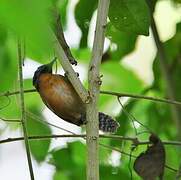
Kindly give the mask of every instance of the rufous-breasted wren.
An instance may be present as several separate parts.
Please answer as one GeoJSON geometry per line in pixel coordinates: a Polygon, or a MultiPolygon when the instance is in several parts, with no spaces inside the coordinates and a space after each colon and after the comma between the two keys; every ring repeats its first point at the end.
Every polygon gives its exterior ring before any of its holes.
{"type": "MultiPolygon", "coordinates": [[[[67,77],[57,74],[52,74],[52,67],[55,61],[55,58],[53,61],[48,64],[43,65],[41,66],[35,71],[33,79],[33,84],[40,95],[43,101],[49,109],[55,113],[58,116],[64,120],[70,123],[80,126],[84,124],[86,124],[86,111],[85,104],[84,104],[67,77]]],[[[110,132],[112,133],[116,131],[119,126],[118,122],[112,119],[112,117],[101,112],[99,112],[99,129],[105,132],[110,132]]]]}

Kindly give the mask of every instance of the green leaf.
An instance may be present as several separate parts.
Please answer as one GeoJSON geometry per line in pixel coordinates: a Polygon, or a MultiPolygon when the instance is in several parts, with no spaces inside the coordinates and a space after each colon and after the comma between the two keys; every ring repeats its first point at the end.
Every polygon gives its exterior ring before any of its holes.
{"type": "MultiPolygon", "coordinates": [[[[142,81],[130,70],[127,69],[120,64],[114,61],[108,61],[107,63],[103,63],[101,66],[101,73],[103,76],[102,81],[101,90],[113,91],[118,92],[137,93],[141,92],[142,91],[144,86],[143,85],[142,81]]],[[[105,95],[101,95],[99,102],[99,105],[101,110],[105,110],[105,104],[107,107],[109,103],[112,104],[118,104],[116,98],[112,96],[105,95]]],[[[112,109],[108,108],[106,109],[109,114],[109,111],[112,112],[112,109]]]]}
{"type": "Polygon", "coordinates": [[[16,40],[19,35],[20,37],[25,38],[26,44],[26,55],[34,59],[39,59],[47,57],[49,57],[52,52],[53,55],[52,42],[52,35],[49,29],[50,13],[49,8],[50,10],[51,3],[49,0],[39,1],[34,0],[27,2],[28,1],[18,0],[13,1],[9,0],[3,0],[1,1],[0,12],[0,20],[3,25],[8,29],[10,29],[16,36],[16,40]]]}
{"type": "Polygon", "coordinates": [[[70,163],[71,161],[71,166],[75,167],[74,166],[74,164],[75,164],[73,160],[72,159],[71,152],[69,148],[64,148],[60,149],[56,150],[58,149],[56,149],[51,152],[50,152],[52,156],[50,160],[50,163],[54,165],[55,165],[55,167],[59,170],[65,170],[70,171],[70,163]]]}
{"type": "Polygon", "coordinates": [[[86,173],[85,164],[85,155],[86,157],[85,147],[82,143],[78,142],[71,142],[73,143],[68,143],[68,147],[66,148],[58,149],[54,149],[51,153],[50,151],[51,155],[50,163],[56,167],[57,172],[62,172],[62,173],[67,175],[67,178],[72,179],[85,179],[85,171],[86,173]],[[81,151],[78,151],[79,150],[81,151]]]}
{"type": "Polygon", "coordinates": [[[150,21],[149,10],[145,0],[111,0],[110,5],[109,13],[109,17],[111,22],[118,30],[139,35],[144,35],[148,36],[149,34],[149,29],[150,21]]]}
{"type": "Polygon", "coordinates": [[[86,148],[84,144],[79,141],[75,141],[77,142],[69,143],[68,146],[70,148],[71,152],[72,158],[76,164],[80,164],[82,165],[86,164],[86,148]]]}
{"type": "MultiPolygon", "coordinates": [[[[111,151],[105,148],[100,145],[99,148],[99,157],[100,165],[104,165],[107,164],[111,153],[111,151]]],[[[110,145],[110,139],[103,139],[103,137],[100,141],[100,143],[106,145],[110,145]]]]}
{"type": "Polygon", "coordinates": [[[57,0],[57,6],[59,10],[61,16],[61,20],[63,27],[66,27],[66,20],[67,10],[68,0],[57,0]]]}
{"type": "Polygon", "coordinates": [[[0,92],[9,91],[10,91],[17,81],[17,73],[18,67],[16,61],[17,63],[17,52],[16,54],[17,47],[15,41],[14,41],[12,36],[8,34],[8,32],[2,27],[0,31],[0,39],[2,42],[2,44],[0,46],[0,75],[1,79],[0,80],[0,84],[3,84],[3,86],[1,86],[0,92]]]}
{"type": "Polygon", "coordinates": [[[128,172],[127,174],[125,170],[124,172],[121,168],[114,168],[111,166],[106,165],[102,165],[101,167],[100,165],[100,176],[102,180],[108,180],[112,179],[116,180],[120,180],[120,178],[123,179],[129,179],[129,177],[128,172]]]}
{"type": "MultiPolygon", "coordinates": [[[[5,97],[0,97],[0,117],[8,119],[20,119],[20,107],[19,103],[18,98],[17,96],[13,96],[9,98],[5,97]]],[[[16,128],[21,126],[21,124],[19,123],[7,123],[8,126],[12,129],[18,129],[16,128]]]]}
{"type": "Polygon", "coordinates": [[[89,27],[89,24],[92,17],[92,15],[95,9],[97,4],[97,0],[91,0],[91,2],[90,4],[88,0],[79,0],[79,1],[76,6],[75,11],[75,16],[76,22],[80,28],[82,32],[81,42],[80,43],[80,47],[82,48],[87,46],[87,39],[89,27]]]}
{"type": "MultiPolygon", "coordinates": [[[[39,162],[40,162],[44,161],[48,153],[49,148],[51,140],[49,139],[47,140],[34,140],[30,141],[30,146],[31,152],[35,159],[39,162]]],[[[30,116],[28,116],[27,119],[27,125],[28,135],[31,136],[36,136],[51,135],[51,130],[49,126],[41,123],[41,122],[36,121],[35,119],[30,116]]],[[[41,114],[40,114],[37,116],[41,118],[41,114]]]]}
{"type": "Polygon", "coordinates": [[[101,74],[103,74],[102,82],[103,80],[102,87],[100,88],[107,90],[111,89],[111,91],[123,92],[136,93],[140,92],[143,88],[143,84],[141,80],[130,70],[127,69],[121,65],[116,62],[108,62],[110,63],[106,63],[102,64],[101,69],[101,74]]]}
{"type": "Polygon", "coordinates": [[[129,53],[134,50],[137,37],[137,35],[129,33],[123,32],[122,32],[117,29],[110,23],[108,23],[106,30],[106,36],[111,42],[116,44],[117,45],[116,50],[114,50],[111,52],[113,56],[112,59],[116,59],[120,60],[121,58],[129,53]]]}
{"type": "Polygon", "coordinates": [[[70,179],[67,175],[62,173],[62,171],[56,171],[53,177],[53,180],[70,180],[70,179]]]}
{"type": "MultiPolygon", "coordinates": [[[[145,113],[146,117],[147,115],[146,121],[147,119],[146,124],[152,131],[153,132],[159,135],[163,135],[165,138],[169,139],[173,139],[176,135],[176,133],[173,121],[172,120],[171,110],[169,105],[164,103],[150,103],[147,107],[145,113]],[[159,134],[158,133],[159,131],[159,134]]],[[[155,92],[152,91],[152,96],[157,96],[155,92]]]]}
{"type": "MultiPolygon", "coordinates": [[[[17,62],[17,55],[16,53],[17,47],[14,40],[12,35],[8,33],[7,29],[2,25],[0,25],[0,42],[1,40],[0,47],[0,85],[1,83],[0,93],[4,93],[8,91],[12,91],[16,88],[13,87],[19,87],[17,84],[17,74],[18,69],[17,62]]],[[[0,102],[1,116],[8,119],[12,119],[17,118],[17,120],[20,116],[19,106],[18,95],[15,96],[5,97],[6,96],[0,97],[0,102]]],[[[14,128],[18,126],[20,125],[17,123],[9,123],[7,124],[14,128]]]]}
{"type": "Polygon", "coordinates": [[[0,46],[3,46],[5,44],[7,37],[7,29],[5,29],[5,27],[0,24],[0,42],[1,42],[0,46]]]}

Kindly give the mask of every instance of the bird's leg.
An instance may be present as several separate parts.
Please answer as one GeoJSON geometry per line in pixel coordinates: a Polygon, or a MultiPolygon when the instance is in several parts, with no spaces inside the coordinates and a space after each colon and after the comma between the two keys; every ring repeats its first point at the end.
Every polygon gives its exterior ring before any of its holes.
{"type": "Polygon", "coordinates": [[[80,120],[82,125],[83,125],[87,124],[86,115],[87,114],[81,114],[81,116],[80,120]]]}

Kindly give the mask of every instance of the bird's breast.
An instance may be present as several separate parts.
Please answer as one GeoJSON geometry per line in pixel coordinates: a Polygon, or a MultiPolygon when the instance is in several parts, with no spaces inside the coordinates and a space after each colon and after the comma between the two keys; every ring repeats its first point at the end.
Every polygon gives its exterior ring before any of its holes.
{"type": "Polygon", "coordinates": [[[63,119],[64,119],[71,122],[74,121],[79,121],[81,117],[82,116],[80,115],[85,113],[85,107],[83,103],[73,87],[66,77],[60,75],[45,73],[47,74],[44,74],[40,75],[38,82],[39,82],[39,92],[42,99],[47,106],[57,115],[63,119]]]}

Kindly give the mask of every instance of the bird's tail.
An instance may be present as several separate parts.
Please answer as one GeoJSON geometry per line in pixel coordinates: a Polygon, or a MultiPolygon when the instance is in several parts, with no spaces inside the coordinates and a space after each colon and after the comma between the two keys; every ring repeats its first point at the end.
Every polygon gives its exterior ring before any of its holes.
{"type": "Polygon", "coordinates": [[[113,118],[108,115],[105,114],[101,112],[99,112],[99,129],[104,132],[108,132],[112,133],[116,132],[118,127],[119,127],[119,123],[113,119],[113,118]]]}

